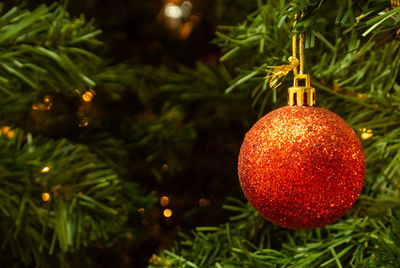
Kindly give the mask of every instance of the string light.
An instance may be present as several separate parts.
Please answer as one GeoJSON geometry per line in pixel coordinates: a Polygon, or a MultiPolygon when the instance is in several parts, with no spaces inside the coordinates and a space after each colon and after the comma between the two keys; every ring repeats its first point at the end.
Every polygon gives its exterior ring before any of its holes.
{"type": "Polygon", "coordinates": [[[42,200],[45,202],[49,202],[51,198],[49,193],[42,193],[42,200]]]}
{"type": "Polygon", "coordinates": [[[49,96],[45,96],[43,102],[46,103],[50,103],[51,101],[51,97],[49,96]]]}
{"type": "Polygon", "coordinates": [[[166,5],[164,13],[165,13],[165,16],[175,19],[181,18],[183,14],[182,9],[178,6],[171,3],[170,3],[166,5]]]}
{"type": "Polygon", "coordinates": [[[51,96],[48,95],[44,97],[43,100],[43,106],[41,110],[50,110],[52,108],[53,104],[53,100],[51,96]]]}
{"type": "Polygon", "coordinates": [[[78,127],[79,126],[80,127],[84,127],[88,126],[88,121],[87,117],[83,117],[79,123],[78,127]]]}
{"type": "Polygon", "coordinates": [[[169,198],[166,196],[164,196],[160,198],[160,202],[161,206],[168,206],[169,202],[169,198]]]}
{"type": "Polygon", "coordinates": [[[360,129],[358,130],[362,132],[361,137],[364,140],[366,140],[372,137],[373,135],[373,133],[371,129],[370,129],[362,128],[364,129],[360,129]]]}
{"type": "Polygon", "coordinates": [[[52,107],[54,102],[51,96],[50,95],[46,95],[41,103],[35,104],[32,105],[32,109],[35,110],[39,110],[43,111],[46,110],[50,110],[52,107]]]}
{"type": "Polygon", "coordinates": [[[199,14],[193,14],[193,4],[188,0],[165,0],[166,3],[162,9],[160,13],[159,18],[163,20],[166,27],[170,29],[174,34],[182,40],[187,39],[190,35],[195,27],[199,22],[201,18],[199,14]]]}
{"type": "Polygon", "coordinates": [[[3,126],[0,131],[2,132],[0,133],[4,136],[6,136],[10,139],[12,139],[13,138],[15,134],[15,130],[12,130],[10,126],[3,126]]]}
{"type": "Polygon", "coordinates": [[[162,258],[154,254],[153,254],[149,261],[149,263],[150,263],[156,266],[165,267],[171,267],[171,264],[170,263],[166,263],[162,261],[162,258]]]}
{"type": "Polygon", "coordinates": [[[41,173],[48,173],[50,171],[51,167],[52,166],[46,166],[41,169],[41,173]]]}
{"type": "Polygon", "coordinates": [[[170,218],[171,217],[173,213],[172,214],[172,210],[168,209],[164,209],[163,214],[166,218],[170,218]]]}
{"type": "Polygon", "coordinates": [[[86,91],[82,96],[83,101],[87,102],[91,102],[94,97],[96,93],[94,90],[88,90],[90,91],[86,91]]]}

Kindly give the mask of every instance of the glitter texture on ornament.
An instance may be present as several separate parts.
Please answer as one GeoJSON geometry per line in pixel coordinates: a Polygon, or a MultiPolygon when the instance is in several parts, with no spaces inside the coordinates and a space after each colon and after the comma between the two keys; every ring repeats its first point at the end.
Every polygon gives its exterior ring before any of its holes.
{"type": "Polygon", "coordinates": [[[246,135],[240,151],[238,164],[239,178],[245,195],[254,208],[264,217],[275,224],[291,229],[304,229],[322,227],[337,220],[351,208],[357,199],[362,188],[365,175],[365,162],[361,144],[357,136],[347,123],[340,117],[326,109],[318,107],[286,106],[273,111],[259,120],[246,135]]]}

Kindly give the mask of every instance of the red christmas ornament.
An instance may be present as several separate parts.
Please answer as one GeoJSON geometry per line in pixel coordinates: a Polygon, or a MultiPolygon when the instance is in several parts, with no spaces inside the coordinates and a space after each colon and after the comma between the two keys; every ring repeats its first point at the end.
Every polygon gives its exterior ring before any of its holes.
{"type": "Polygon", "coordinates": [[[347,123],[340,117],[326,109],[317,107],[313,107],[315,90],[309,86],[309,82],[306,76],[306,87],[294,87],[289,89],[289,105],[294,105],[280,108],[271,112],[259,120],[246,135],[239,154],[238,169],[240,183],[245,195],[254,208],[264,217],[275,224],[291,229],[304,229],[322,227],[338,219],[350,209],[357,199],[362,188],[365,175],[365,162],[361,144],[357,136],[347,123]],[[303,100],[311,106],[294,106],[298,104],[303,105],[303,100]],[[301,95],[298,89],[306,89],[301,95]]]}

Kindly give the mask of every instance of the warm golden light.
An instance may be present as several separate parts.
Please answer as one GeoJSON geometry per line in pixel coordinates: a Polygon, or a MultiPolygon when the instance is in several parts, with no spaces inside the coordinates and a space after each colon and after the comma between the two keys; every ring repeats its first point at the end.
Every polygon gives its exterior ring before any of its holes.
{"type": "Polygon", "coordinates": [[[42,110],[49,110],[51,109],[53,105],[53,101],[51,97],[52,96],[47,95],[49,96],[45,96],[43,100],[43,104],[41,105],[43,105],[42,110]]]}
{"type": "Polygon", "coordinates": [[[41,169],[41,173],[46,173],[50,171],[51,167],[52,166],[47,166],[41,169]]]}
{"type": "Polygon", "coordinates": [[[8,126],[4,126],[1,128],[1,132],[3,135],[7,134],[7,132],[12,128],[8,126]]]}
{"type": "Polygon", "coordinates": [[[52,108],[53,104],[53,100],[51,96],[49,95],[48,95],[43,98],[43,102],[35,104],[32,105],[32,109],[35,110],[41,110],[39,111],[50,110],[52,108]]]}
{"type": "Polygon", "coordinates": [[[88,119],[85,117],[80,120],[82,121],[80,121],[78,126],[80,127],[84,127],[88,126],[88,119]]]}
{"type": "Polygon", "coordinates": [[[372,137],[373,135],[372,131],[373,130],[369,129],[363,128],[365,129],[360,129],[358,130],[362,132],[361,137],[361,139],[366,140],[372,137]]]}
{"type": "Polygon", "coordinates": [[[138,211],[141,215],[142,214],[145,212],[145,209],[143,208],[139,208],[138,211]]]}
{"type": "Polygon", "coordinates": [[[181,25],[181,27],[179,33],[179,37],[184,40],[185,39],[187,39],[190,35],[194,27],[194,23],[190,21],[181,25]]]}
{"type": "Polygon", "coordinates": [[[177,19],[182,17],[182,12],[183,14],[181,7],[174,4],[170,3],[168,4],[167,4],[164,11],[165,15],[166,16],[170,18],[177,19]]]}
{"type": "Polygon", "coordinates": [[[95,95],[95,91],[93,90],[88,90],[90,91],[86,91],[82,96],[82,98],[85,102],[89,102],[93,100],[91,99],[93,99],[95,95]]]}
{"type": "Polygon", "coordinates": [[[42,199],[45,203],[46,202],[50,201],[50,194],[48,193],[42,193],[42,199]]]}
{"type": "Polygon", "coordinates": [[[368,95],[360,93],[356,95],[358,96],[357,97],[363,100],[364,100],[368,97],[366,96],[368,95]]]}
{"type": "Polygon", "coordinates": [[[13,138],[15,134],[15,130],[11,130],[11,127],[7,126],[3,126],[0,131],[2,135],[6,136],[10,139],[12,139],[13,138]]]}
{"type": "Polygon", "coordinates": [[[164,196],[160,198],[160,202],[161,206],[168,206],[169,202],[169,198],[166,196],[164,196]]]}
{"type": "Polygon", "coordinates": [[[163,211],[163,215],[167,218],[168,218],[172,216],[172,210],[168,209],[166,209],[163,211]]]}
{"type": "Polygon", "coordinates": [[[370,138],[374,135],[371,133],[362,133],[361,136],[362,139],[365,140],[370,138]]]}
{"type": "Polygon", "coordinates": [[[162,171],[164,172],[168,171],[169,168],[167,164],[163,164],[161,168],[162,171]]]}
{"type": "Polygon", "coordinates": [[[7,137],[10,139],[12,139],[13,138],[15,134],[15,130],[11,130],[7,133],[7,137]]]}

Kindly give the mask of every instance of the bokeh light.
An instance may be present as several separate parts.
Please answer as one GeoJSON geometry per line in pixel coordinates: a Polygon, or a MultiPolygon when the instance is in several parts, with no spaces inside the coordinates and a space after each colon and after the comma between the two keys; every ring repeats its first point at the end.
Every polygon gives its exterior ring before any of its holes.
{"type": "Polygon", "coordinates": [[[94,90],[88,90],[90,91],[86,91],[82,96],[83,101],[87,102],[91,102],[94,97],[96,93],[94,90]]]}
{"type": "Polygon", "coordinates": [[[177,19],[177,18],[181,18],[183,13],[181,7],[170,3],[166,5],[165,10],[164,12],[166,17],[177,19]]]}
{"type": "Polygon", "coordinates": [[[41,169],[41,173],[48,173],[50,171],[51,167],[52,166],[46,166],[41,169]]]}
{"type": "Polygon", "coordinates": [[[50,198],[50,194],[48,193],[42,193],[42,200],[45,202],[49,202],[51,197],[50,198]]]}
{"type": "Polygon", "coordinates": [[[167,196],[163,196],[160,198],[160,202],[161,206],[168,206],[169,202],[169,198],[167,196]]]}
{"type": "Polygon", "coordinates": [[[163,215],[167,218],[170,218],[171,217],[173,213],[172,214],[172,210],[168,209],[166,209],[163,211],[163,215]]]}
{"type": "Polygon", "coordinates": [[[10,126],[3,126],[0,131],[3,136],[7,136],[10,140],[11,139],[13,138],[15,134],[15,130],[12,130],[10,126]]]}
{"type": "Polygon", "coordinates": [[[361,139],[366,140],[372,137],[373,135],[373,133],[371,129],[370,129],[362,128],[364,129],[359,129],[360,132],[362,132],[361,135],[361,139]]]}

